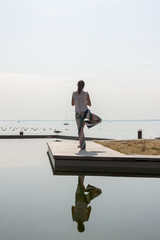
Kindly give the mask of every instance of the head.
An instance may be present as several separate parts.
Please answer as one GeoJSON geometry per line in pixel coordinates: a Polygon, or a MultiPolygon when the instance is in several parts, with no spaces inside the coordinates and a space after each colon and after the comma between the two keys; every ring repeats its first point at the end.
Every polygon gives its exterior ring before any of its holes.
{"type": "Polygon", "coordinates": [[[79,232],[84,232],[85,231],[85,227],[83,223],[84,222],[78,221],[77,224],[77,228],[79,232]]]}
{"type": "Polygon", "coordinates": [[[80,94],[83,89],[85,85],[84,81],[82,80],[80,80],[77,85],[78,87],[78,93],[80,94]]]}

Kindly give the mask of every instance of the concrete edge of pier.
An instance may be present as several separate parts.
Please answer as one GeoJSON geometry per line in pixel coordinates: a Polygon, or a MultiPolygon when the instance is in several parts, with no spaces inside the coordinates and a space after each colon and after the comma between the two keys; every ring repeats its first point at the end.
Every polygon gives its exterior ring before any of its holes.
{"type": "Polygon", "coordinates": [[[76,143],[71,141],[67,143],[59,142],[51,142],[47,143],[48,147],[48,154],[53,172],[53,174],[58,175],[85,175],[108,176],[117,176],[146,177],[160,177],[160,156],[133,156],[122,154],[111,149],[102,146],[93,142],[87,142],[87,151],[82,151],[77,148],[76,143]]]}

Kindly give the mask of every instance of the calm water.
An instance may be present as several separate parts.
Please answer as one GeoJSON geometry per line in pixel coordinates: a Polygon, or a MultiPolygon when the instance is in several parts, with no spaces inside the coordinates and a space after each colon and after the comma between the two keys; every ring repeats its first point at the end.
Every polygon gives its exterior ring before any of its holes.
{"type": "MultiPolygon", "coordinates": [[[[84,183],[85,188],[89,184],[94,186],[102,191],[100,195],[91,200],[87,207],[91,206],[91,211],[89,219],[85,223],[85,231],[81,233],[77,230],[77,224],[72,218],[72,213],[71,208],[75,206],[75,197],[78,181],[78,176],[57,176],[53,175],[47,155],[47,149],[46,140],[0,140],[0,183],[1,187],[0,198],[1,202],[0,209],[0,239],[3,240],[45,240],[63,240],[61,239],[72,240],[78,239],[85,240],[103,240],[107,239],[112,240],[159,240],[160,236],[160,229],[159,225],[160,219],[160,179],[152,178],[143,178],[97,177],[85,176],[84,183]]],[[[47,141],[54,141],[51,139],[47,139],[47,141]]]]}
{"type": "MultiPolygon", "coordinates": [[[[85,128],[85,135],[89,137],[101,137],[113,139],[137,139],[137,133],[139,129],[142,129],[143,137],[147,139],[153,138],[160,137],[160,120],[158,121],[104,121],[99,125],[98,125],[93,128],[89,129],[85,128]]],[[[30,134],[54,134],[54,130],[59,130],[64,135],[77,136],[77,129],[75,121],[68,121],[69,125],[64,125],[65,121],[0,121],[0,135],[9,134],[19,134],[20,131],[23,131],[25,135],[30,134]]]]}

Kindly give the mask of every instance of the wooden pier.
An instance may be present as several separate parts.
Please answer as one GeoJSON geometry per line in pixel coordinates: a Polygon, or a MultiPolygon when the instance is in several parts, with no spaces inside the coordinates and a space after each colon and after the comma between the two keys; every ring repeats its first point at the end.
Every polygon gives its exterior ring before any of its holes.
{"type": "MultiPolygon", "coordinates": [[[[45,134],[47,135],[43,134],[44,135],[40,134],[25,134],[13,135],[9,135],[5,134],[7,135],[0,135],[0,139],[33,139],[50,138],[56,139],[71,140],[78,140],[78,137],[77,136],[57,135],[59,134],[45,134]]],[[[100,138],[86,137],[85,139],[89,141],[92,141],[96,139],[97,140],[112,140],[110,139],[104,138],[100,138]]]]}
{"type": "Polygon", "coordinates": [[[160,177],[160,156],[141,156],[136,155],[134,156],[122,154],[93,142],[87,142],[87,150],[85,151],[77,148],[77,141],[67,141],[63,142],[48,142],[48,154],[54,175],[87,175],[110,176],[121,176],[144,177],[160,177]]]}

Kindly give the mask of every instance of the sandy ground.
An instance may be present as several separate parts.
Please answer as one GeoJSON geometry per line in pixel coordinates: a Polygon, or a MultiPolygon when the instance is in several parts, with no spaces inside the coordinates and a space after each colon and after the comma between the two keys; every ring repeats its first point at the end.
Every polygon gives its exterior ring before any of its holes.
{"type": "Polygon", "coordinates": [[[160,140],[158,139],[145,139],[143,140],[113,140],[107,141],[109,140],[103,141],[95,141],[95,142],[119,152],[124,154],[131,155],[137,154],[140,155],[160,155],[160,140]]]}

